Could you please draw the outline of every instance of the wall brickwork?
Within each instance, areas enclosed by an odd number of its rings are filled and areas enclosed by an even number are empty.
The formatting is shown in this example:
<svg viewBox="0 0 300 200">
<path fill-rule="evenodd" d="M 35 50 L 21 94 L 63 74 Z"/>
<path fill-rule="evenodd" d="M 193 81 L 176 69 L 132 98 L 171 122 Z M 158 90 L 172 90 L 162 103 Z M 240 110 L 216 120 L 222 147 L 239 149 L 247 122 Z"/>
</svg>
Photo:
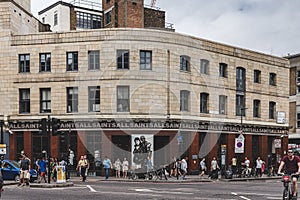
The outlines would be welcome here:
<svg viewBox="0 0 300 200">
<path fill-rule="evenodd" d="M 149 27 L 150 28 L 154 27 L 159 28 L 165 28 L 165 11 L 162 11 L 148 8 L 144 8 L 144 27 L 147 28 Z"/>
</svg>

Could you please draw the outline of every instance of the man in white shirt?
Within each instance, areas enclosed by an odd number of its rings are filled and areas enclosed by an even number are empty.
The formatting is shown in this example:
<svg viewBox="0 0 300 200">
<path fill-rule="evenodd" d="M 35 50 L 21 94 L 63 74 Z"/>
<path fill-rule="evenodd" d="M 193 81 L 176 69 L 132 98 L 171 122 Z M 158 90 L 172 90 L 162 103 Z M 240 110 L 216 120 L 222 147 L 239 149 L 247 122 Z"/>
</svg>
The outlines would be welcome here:
<svg viewBox="0 0 300 200">
<path fill-rule="evenodd" d="M 189 158 L 186 157 L 182 159 L 181 165 L 182 175 L 182 179 L 185 180 L 186 178 L 185 177 L 187 173 L 187 167 L 188 169 L 187 160 Z"/>
</svg>

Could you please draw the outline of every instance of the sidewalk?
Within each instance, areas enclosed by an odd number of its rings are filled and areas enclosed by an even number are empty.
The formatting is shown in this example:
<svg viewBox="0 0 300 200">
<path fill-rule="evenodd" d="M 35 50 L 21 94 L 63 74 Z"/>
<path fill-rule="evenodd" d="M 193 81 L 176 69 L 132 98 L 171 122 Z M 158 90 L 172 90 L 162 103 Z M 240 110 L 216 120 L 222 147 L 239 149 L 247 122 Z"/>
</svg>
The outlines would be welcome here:
<svg viewBox="0 0 300 200">
<path fill-rule="evenodd" d="M 255 177 L 245 178 L 238 178 L 234 177 L 231 179 L 220 178 L 216 180 L 210 180 L 206 174 L 203 178 L 198 175 L 187 175 L 185 180 L 181 179 L 177 180 L 177 178 L 175 177 L 168 177 L 168 180 L 162 179 L 164 180 L 155 180 L 157 181 L 152 180 L 138 179 L 134 180 L 126 178 L 121 178 L 111 177 L 110 176 L 108 180 L 105 180 L 105 177 L 101 176 L 91 176 L 87 177 L 86 184 L 93 182 L 109 181 L 128 182 L 152 182 L 171 183 L 179 183 L 200 182 L 207 182 L 222 181 L 226 182 L 243 181 L 255 181 L 274 180 L 282 178 L 279 176 L 270 176 L 272 177 L 264 176 L 259 178 Z M 72 176 L 66 183 L 49 183 L 51 184 L 45 183 L 30 183 L 30 187 L 48 188 L 61 187 L 70 187 L 74 186 L 74 184 L 82 183 L 82 182 L 79 177 Z M 19 182 L 11 181 L 4 181 L 4 186 L 7 185 L 17 185 L 18 183 Z"/>
</svg>

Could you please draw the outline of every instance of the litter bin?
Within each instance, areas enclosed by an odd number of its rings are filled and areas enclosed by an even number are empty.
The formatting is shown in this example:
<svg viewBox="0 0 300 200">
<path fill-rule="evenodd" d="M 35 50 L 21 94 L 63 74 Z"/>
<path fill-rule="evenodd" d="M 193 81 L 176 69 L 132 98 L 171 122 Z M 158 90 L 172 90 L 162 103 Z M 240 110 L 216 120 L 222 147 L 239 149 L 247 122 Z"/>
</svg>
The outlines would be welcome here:
<svg viewBox="0 0 300 200">
<path fill-rule="evenodd" d="M 232 171 L 228 170 L 227 170 L 225 174 L 225 179 L 232 179 L 233 178 L 233 174 Z"/>
</svg>

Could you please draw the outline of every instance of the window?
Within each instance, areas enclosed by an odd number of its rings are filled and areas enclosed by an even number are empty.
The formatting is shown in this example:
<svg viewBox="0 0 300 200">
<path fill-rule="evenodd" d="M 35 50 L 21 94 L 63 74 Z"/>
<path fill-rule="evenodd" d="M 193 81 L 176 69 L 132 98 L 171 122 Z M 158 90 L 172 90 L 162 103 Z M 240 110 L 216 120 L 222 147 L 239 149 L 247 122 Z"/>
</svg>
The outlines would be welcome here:
<svg viewBox="0 0 300 200">
<path fill-rule="evenodd" d="M 45 17 L 42 17 L 42 23 L 45 23 Z"/>
<path fill-rule="evenodd" d="M 78 52 L 67 52 L 67 71 L 77 71 L 78 69 Z"/>
<path fill-rule="evenodd" d="M 239 91 L 245 91 L 246 89 L 246 71 L 245 69 L 241 67 L 237 67 L 236 72 L 236 90 Z"/>
<path fill-rule="evenodd" d="M 117 112 L 128 112 L 130 111 L 129 96 L 129 86 L 117 86 Z"/>
<path fill-rule="evenodd" d="M 180 70 L 183 71 L 190 71 L 190 57 L 186 56 L 180 56 Z"/>
<path fill-rule="evenodd" d="M 190 92 L 185 90 L 181 90 L 180 93 L 180 111 L 189 111 L 189 98 Z"/>
<path fill-rule="evenodd" d="M 40 88 L 40 113 L 51 113 L 51 89 L 49 88 Z"/>
<path fill-rule="evenodd" d="M 297 128 L 300 128 L 300 113 L 297 113 Z"/>
<path fill-rule="evenodd" d="M 245 116 L 245 96 L 243 95 L 237 94 L 236 97 L 236 116 Z"/>
<path fill-rule="evenodd" d="M 117 50 L 117 69 L 129 69 L 129 50 Z"/>
<path fill-rule="evenodd" d="M 30 89 L 19 89 L 19 113 L 21 114 L 26 113 L 30 113 Z"/>
<path fill-rule="evenodd" d="M 58 14 L 56 12 L 54 15 L 54 26 L 57 25 L 58 25 Z"/>
<path fill-rule="evenodd" d="M 77 17 L 76 23 L 76 27 L 86 29 L 97 29 L 101 28 L 101 17 L 100 15 L 96 15 L 88 13 L 81 12 L 77 11 L 76 14 L 76 19 Z"/>
<path fill-rule="evenodd" d="M 79 112 L 78 111 L 78 88 L 76 87 L 70 87 L 68 88 L 67 89 L 67 113 Z"/>
<path fill-rule="evenodd" d="M 106 3 L 110 3 L 110 0 L 106 0 Z"/>
<path fill-rule="evenodd" d="M 141 50 L 140 53 L 140 69 L 143 70 L 151 70 L 152 68 L 152 51 L 147 51 Z"/>
<path fill-rule="evenodd" d="M 261 71 L 259 70 L 254 70 L 254 83 L 261 83 Z"/>
<path fill-rule="evenodd" d="M 219 114 L 225 115 L 227 111 L 226 106 L 227 108 L 227 96 L 223 95 L 220 95 L 219 98 Z"/>
<path fill-rule="evenodd" d="M 51 53 L 41 53 L 40 56 L 40 72 L 50 72 L 51 70 Z"/>
<path fill-rule="evenodd" d="M 200 62 L 200 73 L 203 74 L 209 74 L 209 61 L 205 59 L 201 59 Z"/>
<path fill-rule="evenodd" d="M 271 102 L 273 101 L 269 102 L 269 119 L 275 119 L 276 106 L 276 102 Z"/>
<path fill-rule="evenodd" d="M 100 86 L 91 86 L 89 87 L 88 88 L 88 92 L 89 98 L 88 102 L 89 106 L 89 112 L 100 112 Z"/>
<path fill-rule="evenodd" d="M 208 113 L 208 102 L 209 94 L 205 93 L 201 93 L 200 96 L 200 113 Z"/>
<path fill-rule="evenodd" d="M 276 74 L 274 73 L 270 73 L 269 82 L 270 85 L 272 86 L 276 86 Z"/>
<path fill-rule="evenodd" d="M 105 24 L 107 25 L 111 23 L 111 11 L 110 11 L 106 13 L 105 14 Z"/>
<path fill-rule="evenodd" d="M 19 73 L 23 73 L 30 72 L 30 55 L 28 54 L 20 54 L 19 57 Z"/>
<path fill-rule="evenodd" d="M 253 103 L 253 117 L 260 118 L 260 109 L 261 111 L 260 106 L 260 100 L 254 100 Z"/>
<path fill-rule="evenodd" d="M 227 75 L 227 64 L 225 63 L 219 63 L 219 76 L 221 77 L 225 77 L 226 79 Z"/>
<path fill-rule="evenodd" d="M 100 68 L 100 51 L 96 50 L 97 51 L 88 51 L 88 69 L 91 70 L 99 70 Z"/>
</svg>

